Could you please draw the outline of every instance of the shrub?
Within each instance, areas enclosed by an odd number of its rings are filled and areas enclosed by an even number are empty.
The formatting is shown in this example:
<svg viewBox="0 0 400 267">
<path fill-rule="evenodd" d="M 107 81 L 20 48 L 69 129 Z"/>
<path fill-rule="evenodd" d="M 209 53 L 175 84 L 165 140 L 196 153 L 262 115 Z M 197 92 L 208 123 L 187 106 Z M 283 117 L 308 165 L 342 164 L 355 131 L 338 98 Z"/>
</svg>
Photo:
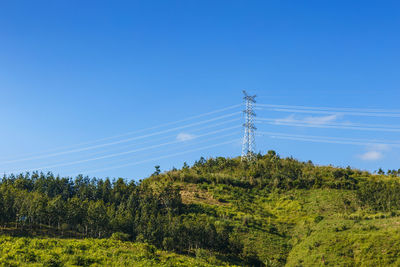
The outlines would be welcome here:
<svg viewBox="0 0 400 267">
<path fill-rule="evenodd" d="M 116 232 L 111 235 L 111 239 L 122 241 L 129 241 L 130 239 L 130 235 L 125 233 L 120 232 Z"/>
<path fill-rule="evenodd" d="M 97 261 L 92 258 L 86 257 L 79 255 L 78 255 L 74 257 L 72 262 L 74 265 L 83 266 L 89 266 Z"/>
<path fill-rule="evenodd" d="M 323 216 L 319 215 L 314 218 L 314 222 L 317 223 L 321 222 L 324 218 Z"/>
<path fill-rule="evenodd" d="M 60 259 L 58 255 L 56 254 L 52 254 L 50 259 L 45 260 L 43 264 L 44 267 L 59 267 L 63 266 L 63 264 Z"/>
</svg>

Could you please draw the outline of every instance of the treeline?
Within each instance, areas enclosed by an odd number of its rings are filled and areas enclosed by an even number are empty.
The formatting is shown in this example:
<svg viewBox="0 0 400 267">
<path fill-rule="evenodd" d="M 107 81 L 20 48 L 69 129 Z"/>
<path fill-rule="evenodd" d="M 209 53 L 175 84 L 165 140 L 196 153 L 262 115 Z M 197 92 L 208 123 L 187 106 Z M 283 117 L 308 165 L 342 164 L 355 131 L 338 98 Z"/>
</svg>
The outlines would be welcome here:
<svg viewBox="0 0 400 267">
<path fill-rule="evenodd" d="M 358 197 L 359 204 L 366 208 L 370 208 L 376 211 L 386 211 L 400 210 L 400 170 L 388 170 L 386 173 L 381 169 L 375 174 L 350 168 L 341 168 L 330 166 L 316 166 L 310 161 L 306 162 L 302 162 L 290 157 L 286 158 L 282 158 L 274 151 L 268 151 L 266 155 L 256 154 L 256 161 L 250 163 L 242 162 L 239 157 L 234 159 L 220 157 L 216 158 L 207 159 L 202 158 L 194 163 L 192 167 L 185 165 L 182 170 L 173 170 L 162 175 L 172 181 L 181 181 L 193 183 L 220 183 L 252 189 L 254 188 L 267 191 L 276 190 L 309 189 L 323 188 L 355 190 Z"/>
<path fill-rule="evenodd" d="M 112 236 L 121 239 L 147 242 L 161 248 L 183 252 L 192 251 L 197 248 L 206 248 L 213 251 L 239 254 L 240 245 L 234 245 L 230 239 L 232 229 L 221 224 L 217 226 L 205 216 L 188 212 L 182 202 L 178 188 L 169 183 L 150 184 L 145 182 L 139 184 L 132 181 L 127 183 L 123 178 L 112 181 L 108 179 L 102 180 L 79 176 L 75 179 L 56 177 L 52 174 L 35 173 L 23 175 L 4 177 L 0 184 L 0 226 L 5 227 L 14 227 L 26 230 L 48 226 L 62 232 L 72 231 L 79 234 L 83 237 L 94 237 L 99 238 Z"/>
<path fill-rule="evenodd" d="M 268 151 L 266 155 L 256 154 L 256 161 L 250 163 L 242 162 L 240 158 L 225 158 L 221 157 L 206 159 L 202 158 L 194 163 L 190 169 L 187 164 L 180 170 L 173 170 L 168 172 L 163 175 L 173 181 L 182 181 L 194 183 L 220 183 L 249 188 L 256 188 L 269 190 L 278 189 L 282 190 L 301 189 L 322 188 L 345 189 L 356 189 L 359 178 L 372 176 L 368 172 L 356 170 L 349 167 L 345 168 L 338 168 L 331 166 L 316 166 L 310 161 L 306 162 L 302 162 L 290 157 L 286 158 L 282 158 L 274 151 Z"/>
</svg>

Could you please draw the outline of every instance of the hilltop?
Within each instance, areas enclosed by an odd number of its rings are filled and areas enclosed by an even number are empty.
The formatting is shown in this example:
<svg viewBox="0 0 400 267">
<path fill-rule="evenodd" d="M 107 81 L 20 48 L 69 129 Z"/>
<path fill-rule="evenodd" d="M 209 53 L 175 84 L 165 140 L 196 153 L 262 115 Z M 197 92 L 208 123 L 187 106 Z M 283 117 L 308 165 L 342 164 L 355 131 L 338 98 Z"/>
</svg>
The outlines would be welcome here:
<svg viewBox="0 0 400 267">
<path fill-rule="evenodd" d="M 254 162 L 243 162 L 238 158 L 202 158 L 189 167 L 186 163 L 182 168 L 161 173 L 158 167 L 152 176 L 137 183 L 120 179 L 110 180 L 92 179 L 80 176 L 73 179 L 38 173 L 4 177 L 0 185 L 0 223 L 3 236 L 1 240 L 0 262 L 10 264 L 36 264 L 48 261 L 43 251 L 59 255 L 54 266 L 103 264 L 112 265 L 124 264 L 187 265 L 315 266 L 320 265 L 340 266 L 363 265 L 400 265 L 400 184 L 397 170 L 377 175 L 355 169 L 329 166 L 317 166 L 310 162 L 301 162 L 292 158 L 281 158 L 273 150 L 264 155 L 258 154 Z M 97 248 L 107 246 L 110 252 L 107 259 L 95 253 L 92 247 Z M 16 254 L 14 245 L 19 242 L 24 244 L 22 252 Z"/>
</svg>

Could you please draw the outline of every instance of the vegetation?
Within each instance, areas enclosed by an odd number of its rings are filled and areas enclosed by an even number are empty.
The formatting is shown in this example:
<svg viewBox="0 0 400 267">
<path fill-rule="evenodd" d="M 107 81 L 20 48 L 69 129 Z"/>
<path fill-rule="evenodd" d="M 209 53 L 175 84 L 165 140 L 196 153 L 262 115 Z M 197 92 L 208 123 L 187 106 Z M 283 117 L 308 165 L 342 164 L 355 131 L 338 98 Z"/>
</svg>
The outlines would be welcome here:
<svg viewBox="0 0 400 267">
<path fill-rule="evenodd" d="M 206 260 L 199 257 L 191 257 L 169 252 L 160 251 L 153 246 L 145 244 L 118 241 L 110 239 L 61 239 L 53 238 L 45 239 L 41 238 L 3 237 L 0 240 L 0 261 L 2 266 L 108 266 L 153 266 L 157 265 L 166 266 L 203 266 L 226 265 L 226 263 L 211 259 Z"/>
<path fill-rule="evenodd" d="M 0 263 L 7 266 L 23 263 L 49 266 L 127 265 L 198 265 L 303 266 L 324 265 L 338 266 L 365 265 L 399 265 L 400 247 L 400 190 L 399 171 L 389 170 L 386 176 L 382 169 L 376 174 L 349 168 L 339 168 L 331 166 L 316 166 L 311 162 L 300 162 L 292 158 L 281 158 L 272 150 L 265 155 L 257 155 L 257 160 L 251 163 L 241 162 L 240 158 L 202 158 L 191 166 L 184 164 L 183 168 L 162 173 L 158 165 L 152 176 L 138 183 L 121 179 L 112 180 L 91 179 L 79 176 L 74 179 L 39 173 L 4 176 L 0 184 L 0 230 L 3 236 L 0 240 Z"/>
</svg>

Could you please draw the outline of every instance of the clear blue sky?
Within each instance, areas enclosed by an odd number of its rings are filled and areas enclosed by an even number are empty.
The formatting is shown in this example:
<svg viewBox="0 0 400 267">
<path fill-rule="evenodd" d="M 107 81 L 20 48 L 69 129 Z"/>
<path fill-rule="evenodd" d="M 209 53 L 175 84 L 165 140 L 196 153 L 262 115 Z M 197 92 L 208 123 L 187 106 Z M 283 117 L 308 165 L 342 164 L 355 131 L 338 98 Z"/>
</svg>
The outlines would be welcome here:
<svg viewBox="0 0 400 267">
<path fill-rule="evenodd" d="M 0 1 L 0 171 L 4 172 L 50 166 L 62 164 L 174 141 L 178 135 L 189 138 L 224 128 L 204 129 L 194 133 L 191 128 L 107 147 L 50 157 L 7 163 L 7 161 L 36 157 L 49 150 L 66 151 L 88 145 L 74 145 L 175 121 L 240 103 L 243 89 L 258 95 L 258 102 L 264 104 L 296 105 L 326 107 L 399 109 L 400 85 L 400 17 L 399 1 L 84 1 Z M 184 161 L 192 162 L 201 156 L 236 156 L 240 154 L 240 142 L 121 168 L 99 171 L 91 171 L 212 145 L 240 137 L 241 133 L 239 129 L 221 134 L 233 133 L 238 135 L 212 140 L 194 139 L 142 152 L 46 169 L 62 175 L 81 173 L 90 175 L 140 179 L 152 173 L 154 165 L 159 164 L 163 170 L 181 166 Z M 257 137 L 257 149 L 263 152 L 272 148 L 283 156 L 293 156 L 301 160 L 311 160 L 315 163 L 354 167 L 373 171 L 379 168 L 400 168 L 400 148 L 393 146 L 378 146 L 318 143 L 264 137 Z M 291 134 L 361 139 L 376 139 L 394 142 L 399 140 L 400 132 L 388 132 L 300 127 L 260 124 L 259 130 Z M 324 115 L 258 110 L 259 117 L 308 122 L 383 124 L 400 127 L 400 118 L 344 116 L 340 114 Z M 237 110 L 230 110 L 173 126 L 180 126 L 230 113 Z M 130 135 L 96 143 L 101 144 L 134 136 Z M 172 125 L 157 130 L 144 132 L 137 135 L 169 129 Z M 224 127 L 239 125 L 241 121 L 236 121 Z"/>
</svg>

